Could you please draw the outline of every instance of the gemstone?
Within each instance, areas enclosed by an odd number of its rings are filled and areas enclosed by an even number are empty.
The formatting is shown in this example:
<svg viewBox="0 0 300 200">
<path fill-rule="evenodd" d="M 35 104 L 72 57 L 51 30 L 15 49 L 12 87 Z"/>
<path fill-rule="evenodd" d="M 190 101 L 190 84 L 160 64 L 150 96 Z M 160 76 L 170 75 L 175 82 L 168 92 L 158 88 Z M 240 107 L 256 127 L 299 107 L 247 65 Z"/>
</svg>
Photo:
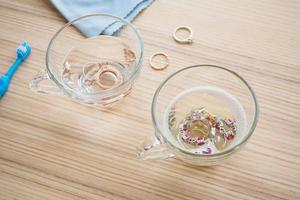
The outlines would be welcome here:
<svg viewBox="0 0 300 200">
<path fill-rule="evenodd" d="M 209 147 L 206 148 L 206 149 L 202 151 L 204 155 L 205 154 L 211 154 L 212 153 L 212 149 Z"/>
<path fill-rule="evenodd" d="M 227 140 L 225 139 L 223 135 L 217 134 L 216 135 L 214 139 L 214 143 L 215 147 L 219 150 L 224 150 L 222 149 L 226 148 L 227 144 Z"/>
<path fill-rule="evenodd" d="M 226 134 L 226 139 L 229 140 L 233 140 L 234 139 L 234 135 L 232 131 L 228 131 Z"/>
<path fill-rule="evenodd" d="M 197 121 L 189 123 L 187 129 L 191 135 L 193 137 L 197 137 L 204 138 L 208 137 L 210 131 L 210 127 L 202 121 L 200 120 Z"/>
</svg>

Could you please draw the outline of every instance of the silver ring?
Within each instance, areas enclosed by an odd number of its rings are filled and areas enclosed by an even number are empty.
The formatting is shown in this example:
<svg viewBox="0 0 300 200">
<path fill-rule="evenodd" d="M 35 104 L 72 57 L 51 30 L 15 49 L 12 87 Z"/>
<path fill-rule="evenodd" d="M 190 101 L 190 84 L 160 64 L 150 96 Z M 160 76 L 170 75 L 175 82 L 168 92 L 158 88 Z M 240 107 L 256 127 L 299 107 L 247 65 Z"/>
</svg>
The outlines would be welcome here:
<svg viewBox="0 0 300 200">
<path fill-rule="evenodd" d="M 209 139 L 209 135 L 211 131 L 211 125 L 209 120 L 209 116 L 211 116 L 207 112 L 204 107 L 197 109 L 193 109 L 189 115 L 185 118 L 179 126 L 179 134 L 183 141 L 190 144 L 197 146 L 201 146 L 207 143 Z M 205 126 L 206 132 L 202 132 L 199 128 L 195 128 L 201 131 L 201 133 L 201 135 L 196 136 L 191 134 L 191 132 L 195 127 L 193 129 L 192 125 L 195 121 L 197 123 L 201 123 L 204 128 Z"/>
<path fill-rule="evenodd" d="M 173 34 L 173 38 L 176 42 L 186 44 L 191 44 L 193 41 L 192 36 L 193 38 L 193 33 L 192 29 L 188 26 L 180 26 L 176 28 Z M 176 36 L 178 35 L 176 35 L 179 30 L 187 30 L 189 32 L 189 36 L 185 38 L 181 39 Z"/>
</svg>

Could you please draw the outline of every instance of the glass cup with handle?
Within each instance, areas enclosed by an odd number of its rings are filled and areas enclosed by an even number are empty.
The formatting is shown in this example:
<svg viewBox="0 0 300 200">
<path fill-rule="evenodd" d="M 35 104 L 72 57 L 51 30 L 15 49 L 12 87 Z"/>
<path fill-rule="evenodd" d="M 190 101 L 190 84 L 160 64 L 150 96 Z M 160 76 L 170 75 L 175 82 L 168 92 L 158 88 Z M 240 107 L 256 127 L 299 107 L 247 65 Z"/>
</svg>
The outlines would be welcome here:
<svg viewBox="0 0 300 200">
<path fill-rule="evenodd" d="M 204 166 L 220 164 L 224 160 L 229 157 L 248 141 L 256 126 L 258 119 L 258 104 L 256 96 L 253 90 L 247 82 L 241 76 L 234 72 L 223 67 L 212 65 L 196 65 L 179 70 L 171 75 L 164 81 L 160 85 L 154 95 L 152 103 L 152 120 L 154 125 L 155 133 L 147 138 L 143 143 L 138 150 L 138 157 L 143 160 L 152 159 L 164 159 L 175 157 L 189 164 Z M 226 123 L 234 121 L 235 134 L 234 137 L 224 137 L 229 129 Z M 197 143 L 191 138 L 187 138 L 183 133 L 190 135 L 201 135 L 202 143 Z M 198 116 L 192 114 L 198 111 Z M 222 125 L 221 129 L 216 124 Z"/>
<path fill-rule="evenodd" d="M 48 46 L 46 54 L 46 67 L 42 71 L 32 78 L 29 85 L 31 90 L 40 93 L 51 95 L 65 95 L 81 103 L 99 105 L 105 107 L 110 106 L 124 97 L 130 92 L 134 82 L 140 71 L 143 60 L 143 42 L 140 35 L 134 26 L 130 23 L 118 17 L 106 14 L 92 14 L 80 17 L 68 23 L 58 30 L 52 38 Z M 88 35 L 81 34 L 76 27 L 87 27 L 92 30 Z M 101 32 L 98 29 L 97 22 L 102 22 L 109 23 L 108 27 Z M 106 31 L 111 27 L 119 27 L 119 31 L 113 32 Z"/>
</svg>

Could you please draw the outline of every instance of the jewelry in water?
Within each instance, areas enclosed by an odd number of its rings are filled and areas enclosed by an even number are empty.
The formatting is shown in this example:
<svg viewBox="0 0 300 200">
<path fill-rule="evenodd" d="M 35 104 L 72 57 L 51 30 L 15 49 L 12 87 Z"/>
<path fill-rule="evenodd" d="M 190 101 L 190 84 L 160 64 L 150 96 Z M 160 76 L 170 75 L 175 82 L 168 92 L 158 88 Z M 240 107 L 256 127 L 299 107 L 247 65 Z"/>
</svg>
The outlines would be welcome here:
<svg viewBox="0 0 300 200">
<path fill-rule="evenodd" d="M 244 110 L 239 101 L 232 95 L 223 89 L 209 86 L 199 86 L 182 92 L 172 99 L 165 113 L 165 125 L 164 136 L 174 145 L 185 151 L 197 154 L 214 154 L 225 150 L 237 142 L 239 142 L 244 135 L 245 125 L 246 119 Z"/>
<path fill-rule="evenodd" d="M 129 79 L 130 75 L 134 72 L 134 68 L 136 64 L 136 56 L 133 50 L 132 50 L 118 38 L 104 35 L 100 35 L 83 40 L 68 53 L 64 60 L 62 71 L 62 79 L 65 86 L 80 93 L 87 94 L 91 94 L 115 88 L 119 86 L 125 81 Z"/>
</svg>

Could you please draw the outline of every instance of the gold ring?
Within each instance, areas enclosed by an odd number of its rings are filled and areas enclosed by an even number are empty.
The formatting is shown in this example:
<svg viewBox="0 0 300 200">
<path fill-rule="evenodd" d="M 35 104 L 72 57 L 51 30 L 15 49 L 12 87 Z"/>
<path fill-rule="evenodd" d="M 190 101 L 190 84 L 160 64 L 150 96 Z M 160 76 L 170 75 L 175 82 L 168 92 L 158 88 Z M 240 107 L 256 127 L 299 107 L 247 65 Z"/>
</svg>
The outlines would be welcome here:
<svg viewBox="0 0 300 200">
<path fill-rule="evenodd" d="M 107 65 L 103 65 L 96 74 L 97 77 L 96 82 L 100 87 L 104 89 L 108 89 L 112 87 L 111 85 L 106 85 L 101 83 L 101 76 L 105 74 L 106 73 L 111 73 L 115 80 L 116 79 L 120 78 L 120 80 L 119 80 L 113 84 L 114 87 L 117 83 L 119 85 L 123 80 L 123 78 L 121 72 L 114 68 L 112 68 Z"/>
<path fill-rule="evenodd" d="M 156 70 L 162 70 L 166 68 L 169 64 L 169 59 L 167 54 L 163 52 L 158 52 L 156 53 L 155 53 L 151 56 L 149 60 L 150 64 L 151 67 Z M 155 57 L 160 55 L 164 57 L 166 61 L 164 65 L 158 66 L 154 65 L 152 62 L 154 58 Z"/>
<path fill-rule="evenodd" d="M 194 41 L 192 40 L 193 34 L 193 32 L 191 28 L 187 26 L 179 26 L 181 27 L 177 27 L 174 32 L 173 35 L 174 40 L 179 43 L 190 44 Z M 179 30 L 186 30 L 190 33 L 189 34 L 186 38 L 181 39 L 176 36 L 178 35 L 176 35 Z"/>
<path fill-rule="evenodd" d="M 115 82 L 113 86 L 115 87 L 116 84 L 120 84 L 123 80 L 123 78 L 122 73 L 115 69 L 116 68 L 109 67 L 109 63 L 101 63 L 96 64 L 92 63 L 89 65 L 85 65 L 85 67 L 83 69 L 83 74 L 85 81 L 88 85 L 91 85 L 95 83 L 99 86 L 104 89 L 108 89 L 112 87 L 111 85 L 106 85 L 101 82 L 101 76 L 105 74 L 106 73 L 110 73 L 114 78 L 115 79 L 120 79 L 116 82 Z M 87 74 L 86 70 L 90 69 L 88 68 L 96 68 L 98 69 L 93 69 L 94 74 L 92 76 L 88 77 L 87 78 Z"/>
</svg>

